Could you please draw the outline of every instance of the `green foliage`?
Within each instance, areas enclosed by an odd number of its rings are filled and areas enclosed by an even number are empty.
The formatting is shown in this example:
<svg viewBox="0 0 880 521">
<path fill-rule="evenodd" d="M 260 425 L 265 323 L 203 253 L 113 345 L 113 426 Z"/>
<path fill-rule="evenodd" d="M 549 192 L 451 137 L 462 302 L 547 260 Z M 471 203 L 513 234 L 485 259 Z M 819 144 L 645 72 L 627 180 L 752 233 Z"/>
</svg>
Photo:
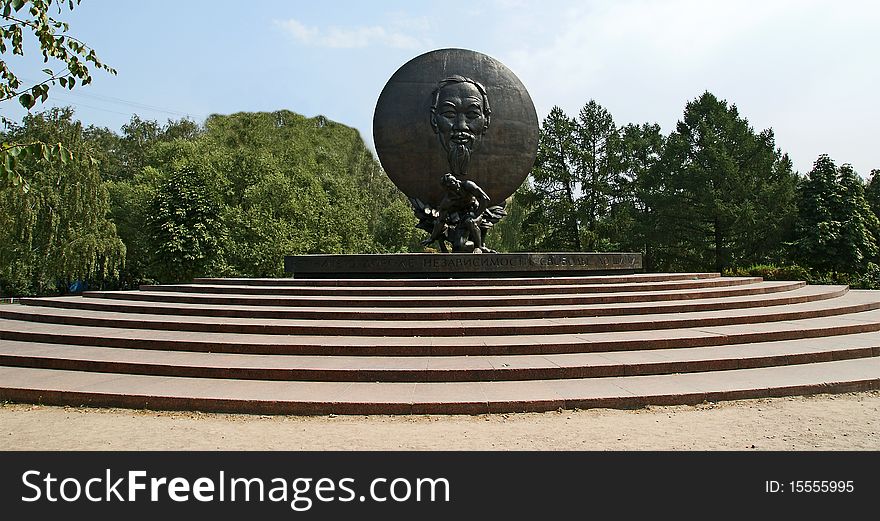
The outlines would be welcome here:
<svg viewBox="0 0 880 521">
<path fill-rule="evenodd" d="M 875 169 L 871 171 L 869 180 L 864 190 L 865 199 L 874 215 L 880 216 L 880 169 Z"/>
<path fill-rule="evenodd" d="M 500 252 L 511 252 L 524 251 L 523 240 L 523 222 L 528 214 L 529 209 L 523 205 L 524 194 L 531 188 L 528 179 L 512 197 L 508 198 L 505 208 L 507 215 L 493 227 L 487 235 L 486 245 L 490 248 Z"/>
<path fill-rule="evenodd" d="M 170 122 L 164 127 L 135 118 L 123 130 L 122 145 L 117 150 L 119 172 L 107 176 L 115 180 L 110 191 L 118 196 L 119 206 L 114 205 L 114 217 L 120 220 L 120 234 L 126 243 L 153 244 L 153 251 L 132 250 L 124 278 L 128 286 L 144 280 L 182 280 L 204 274 L 232 276 L 283 276 L 283 256 L 306 253 L 357 253 L 406 251 L 415 245 L 412 211 L 404 198 L 391 184 L 355 130 L 320 117 L 311 119 L 286 111 L 271 113 L 244 113 L 209 118 L 204 129 L 188 128 L 184 122 Z M 166 228 L 153 227 L 148 235 L 136 224 L 155 212 L 149 201 L 164 193 L 180 195 L 179 208 L 200 209 L 174 226 L 166 222 L 178 214 L 164 213 Z M 186 198 L 180 172 L 188 172 L 185 178 L 216 194 L 218 211 L 213 202 Z M 167 183 L 173 178 L 179 188 L 169 192 Z"/>
<path fill-rule="evenodd" d="M 851 279 L 847 283 L 854 289 L 869 289 L 876 290 L 880 289 L 880 266 L 870 261 L 862 273 L 853 274 Z"/>
<path fill-rule="evenodd" d="M 126 259 L 124 268 L 119 272 L 118 287 L 127 289 L 136 288 L 141 284 L 157 283 L 153 268 L 155 249 L 150 229 L 146 224 L 151 220 L 150 207 L 156 196 L 157 189 L 162 180 L 164 174 L 153 167 L 147 167 L 142 174 L 129 181 L 111 181 L 106 183 L 110 202 L 110 217 L 116 226 L 118 235 L 126 245 Z"/>
<path fill-rule="evenodd" d="M 849 273 L 843 272 L 811 270 L 796 264 L 779 266 L 772 264 L 753 265 L 745 268 L 734 268 L 723 271 L 725 276 L 749 277 L 761 277 L 765 280 L 772 281 L 804 281 L 810 284 L 837 285 L 847 285 L 854 289 L 880 289 L 880 266 L 870 261 L 862 272 Z"/>
<path fill-rule="evenodd" d="M 734 107 L 708 93 L 687 104 L 683 118 L 669 137 L 657 167 L 650 170 L 645 195 L 647 204 L 657 214 L 655 267 L 664 270 L 691 270 L 713 268 L 718 272 L 727 267 L 777 258 L 781 255 L 780 246 L 793 221 L 796 177 L 792 172 L 790 159 L 775 148 L 773 133 L 770 129 L 756 134 Z"/>
<path fill-rule="evenodd" d="M 3 135 L 5 180 L 15 171 L 25 182 L 0 184 L 0 290 L 16 295 L 50 293 L 75 280 L 128 289 L 141 283 L 181 281 L 200 276 L 283 276 L 284 255 L 311 253 L 372 253 L 422 251 L 410 204 L 388 179 L 355 130 L 322 117 L 309 118 L 287 111 L 210 116 L 203 127 L 185 119 L 164 124 L 133 117 L 120 134 L 74 122 L 69 108 L 30 116 Z M 877 241 L 880 225 L 873 210 L 880 206 L 880 185 L 876 170 L 867 186 L 847 164 L 839 167 L 823 155 L 807 177 L 799 181 L 787 156 L 775 148 L 772 130 L 756 133 L 733 107 L 707 93 L 688 104 L 675 132 L 663 137 L 658 125 L 632 124 L 617 128 L 606 110 L 591 100 L 574 120 L 555 107 L 542 124 L 537 161 L 529 179 L 507 202 L 507 215 L 488 236 L 489 246 L 500 251 L 641 251 L 647 268 L 654 271 L 717 270 L 726 274 L 880 288 Z"/>
<path fill-rule="evenodd" d="M 6 184 L 18 187 L 26 193 L 30 188 L 25 178 L 22 177 L 20 170 L 20 162 L 29 158 L 51 162 L 59 162 L 64 166 L 75 159 L 74 153 L 62 144 L 58 143 L 49 145 L 38 141 L 29 143 L 0 143 L 0 169 L 2 173 L 1 178 L 5 178 Z"/>
<path fill-rule="evenodd" d="M 611 245 L 611 249 L 619 251 L 639 251 L 643 253 L 643 264 L 647 270 L 653 269 L 653 245 L 659 225 L 656 218 L 656 212 L 647 204 L 650 197 L 647 185 L 651 171 L 656 169 L 665 145 L 665 138 L 661 133 L 659 125 L 644 124 L 640 125 L 629 124 L 620 129 L 619 162 L 619 174 L 612 179 L 612 200 L 610 214 L 601 224 L 600 229 Z"/>
<path fill-rule="evenodd" d="M 531 174 L 531 184 L 517 192 L 515 200 L 529 211 L 523 222 L 523 243 L 540 251 L 580 251 L 580 226 L 577 213 L 577 180 L 574 164 L 577 159 L 577 149 L 574 139 L 575 122 L 564 114 L 560 107 L 554 107 L 541 126 L 536 162 Z"/>
<path fill-rule="evenodd" d="M 283 276 L 283 257 L 289 254 L 399 252 L 418 248 L 418 235 L 409 203 L 388 179 L 355 130 L 320 117 L 310 119 L 288 111 L 211 116 L 203 128 L 185 119 L 163 125 L 134 116 L 120 135 L 106 129 L 85 128 L 72 120 L 72 110 L 56 110 L 26 117 L 23 125 L 2 138 L 8 142 L 70 143 L 49 152 L 51 161 L 29 151 L 13 153 L 32 190 L 26 191 L 10 184 L 0 189 L 3 205 L 0 211 L 0 253 L 2 290 L 16 295 L 48 293 L 76 278 L 107 286 L 130 288 L 142 283 L 180 281 L 199 276 Z M 63 162 L 55 155 L 70 150 Z"/>
<path fill-rule="evenodd" d="M 71 91 L 79 81 L 80 85 L 88 85 L 91 81 L 89 65 L 116 75 L 116 71 L 99 60 L 94 50 L 78 39 L 66 34 L 70 25 L 49 15 L 54 5 L 60 15 L 66 8 L 71 11 L 81 0 L 0 0 L 0 15 L 4 23 L 0 25 L 0 55 L 5 55 L 10 51 L 15 55 L 23 55 L 24 34 L 31 34 L 37 41 L 45 63 L 51 59 L 60 63 L 63 68 L 56 71 L 48 68 L 42 70 L 47 76 L 43 81 L 25 88 L 18 77 L 10 67 L 6 59 L 0 60 L 0 103 L 17 97 L 20 104 L 29 110 L 39 102 L 46 102 L 51 85 L 59 84 Z M 11 141 L 0 144 L 0 188 L 9 185 L 20 187 L 25 193 L 29 188 L 28 183 L 19 170 L 18 165 L 20 159 L 30 156 L 48 161 L 59 161 L 63 164 L 74 160 L 73 151 L 61 144 L 48 144 L 40 141 L 30 142 Z M 0 121 L 7 129 L 13 122 L 0 114 Z M 91 156 L 84 159 L 91 162 Z"/>
<path fill-rule="evenodd" d="M 878 253 L 877 237 L 880 232 L 880 223 L 867 202 L 862 182 L 849 165 L 836 166 L 830 157 L 823 155 L 816 160 L 813 168 L 799 185 L 799 211 L 797 225 L 797 239 L 794 244 L 795 255 L 805 264 L 819 271 L 854 273 L 863 272 Z"/>
<path fill-rule="evenodd" d="M 558 107 L 554 107 L 541 126 L 536 163 L 531 173 L 531 184 L 518 192 L 513 200 L 524 212 L 523 220 L 522 247 L 528 245 L 540 250 L 564 251 L 569 250 L 602 250 L 610 248 L 610 242 L 603 237 L 602 222 L 607 216 L 612 205 L 615 185 L 620 169 L 620 136 L 609 112 L 591 99 L 580 111 L 577 118 L 570 118 Z"/>
<path fill-rule="evenodd" d="M 742 268 L 742 267 L 725 270 L 724 276 L 751 277 L 761 277 L 765 280 L 772 281 L 805 281 L 810 282 L 814 280 L 815 276 L 807 269 L 801 266 L 795 264 L 778 266 L 773 264 L 760 264 Z"/>
<path fill-rule="evenodd" d="M 212 265 L 220 256 L 219 246 L 223 243 L 223 228 L 220 215 L 222 208 L 220 199 L 209 175 L 194 169 L 184 169 L 171 172 L 160 185 L 151 203 L 148 223 L 157 258 L 162 259 L 159 275 L 162 280 L 178 281 L 190 279 L 201 274 L 210 274 Z"/>
<path fill-rule="evenodd" d="M 93 151 L 80 124 L 73 121 L 71 110 L 53 109 L 47 113 L 26 116 L 22 126 L 14 126 L 7 137 L 17 142 L 66 142 L 70 148 L 54 147 L 55 152 L 47 156 L 28 153 L 19 155 L 17 167 L 27 179 L 30 190 L 25 191 L 11 185 L 0 187 L 0 286 L 3 292 L 18 295 L 53 292 L 75 280 L 98 280 L 116 275 L 125 255 L 125 246 L 117 236 L 115 226 L 108 218 L 109 203 L 107 191 L 101 180 L 97 164 L 90 156 Z M 61 154 L 62 160 L 54 161 L 53 154 Z"/>
<path fill-rule="evenodd" d="M 573 132 L 576 149 L 574 163 L 580 196 L 577 202 L 577 218 L 582 224 L 579 241 L 582 249 L 590 251 L 600 249 L 599 222 L 608 214 L 612 201 L 614 180 L 618 177 L 620 170 L 619 157 L 620 137 L 610 112 L 591 99 L 580 111 L 574 125 Z"/>
<path fill-rule="evenodd" d="M 612 250 L 642 251 L 648 269 L 673 270 L 705 270 L 780 259 L 784 254 L 784 243 L 791 239 L 795 209 L 796 175 L 792 172 L 790 159 L 775 148 L 772 130 L 755 133 L 734 107 L 708 93 L 687 104 L 683 119 L 668 139 L 661 134 L 659 125 L 628 125 L 618 129 L 609 112 L 591 99 L 573 120 L 555 106 L 542 124 L 536 164 L 531 174 L 531 183 L 517 192 L 514 200 L 525 211 L 518 249 L 607 251 Z"/>
<path fill-rule="evenodd" d="M 0 14 L 5 22 L 0 27 L 0 54 L 6 54 L 10 49 L 13 55 L 24 55 L 23 46 L 25 35 L 29 33 L 37 40 L 45 63 L 49 63 L 50 59 L 59 62 L 63 68 L 56 70 L 49 68 L 42 70 L 47 77 L 35 85 L 25 88 L 5 60 L 0 60 L 0 103 L 17 97 L 21 105 L 30 110 L 38 102 L 46 102 L 51 85 L 59 84 L 71 91 L 77 84 L 86 85 L 91 82 L 90 66 L 116 74 L 114 69 L 100 61 L 94 50 L 80 40 L 67 34 L 70 25 L 49 15 L 54 9 L 60 15 L 66 10 L 72 11 L 81 0 L 1 0 L 0 5 Z"/>
</svg>

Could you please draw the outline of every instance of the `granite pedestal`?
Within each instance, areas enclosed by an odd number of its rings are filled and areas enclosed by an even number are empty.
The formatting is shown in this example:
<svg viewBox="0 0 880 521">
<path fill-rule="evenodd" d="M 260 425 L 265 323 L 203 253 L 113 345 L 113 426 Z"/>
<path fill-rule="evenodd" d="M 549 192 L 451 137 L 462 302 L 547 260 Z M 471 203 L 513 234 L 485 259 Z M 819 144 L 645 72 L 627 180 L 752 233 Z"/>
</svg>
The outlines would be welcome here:
<svg viewBox="0 0 880 521">
<path fill-rule="evenodd" d="M 640 253 L 562 253 L 442 254 L 419 253 L 407 254 L 308 255 L 285 256 L 285 272 L 296 278 L 344 277 L 349 278 L 397 277 L 423 278 L 514 277 L 532 277 L 544 275 L 562 276 L 628 274 L 642 272 L 642 258 Z"/>
</svg>

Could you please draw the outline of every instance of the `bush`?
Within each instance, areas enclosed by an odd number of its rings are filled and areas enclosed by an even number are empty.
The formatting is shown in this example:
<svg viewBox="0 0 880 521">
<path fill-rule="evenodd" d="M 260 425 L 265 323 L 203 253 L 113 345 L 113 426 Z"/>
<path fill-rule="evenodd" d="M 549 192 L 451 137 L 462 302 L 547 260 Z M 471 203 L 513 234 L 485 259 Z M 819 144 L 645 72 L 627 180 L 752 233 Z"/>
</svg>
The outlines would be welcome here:
<svg viewBox="0 0 880 521">
<path fill-rule="evenodd" d="M 778 266 L 772 265 L 755 265 L 745 268 L 735 268 L 724 271 L 724 276 L 755 277 L 761 277 L 765 280 L 788 281 L 802 280 L 815 285 L 848 285 L 853 289 L 880 289 L 880 266 L 869 262 L 864 273 L 822 272 L 811 271 L 799 265 Z"/>
<path fill-rule="evenodd" d="M 865 273 L 854 276 L 850 283 L 851 288 L 856 289 L 880 289 L 880 266 L 869 262 Z"/>
<path fill-rule="evenodd" d="M 805 268 L 795 264 L 783 266 L 778 266 L 770 264 L 762 264 L 760 265 L 755 265 L 745 268 L 735 268 L 725 271 L 724 275 L 728 276 L 751 277 L 761 277 L 765 280 L 772 281 L 796 281 L 800 280 L 812 282 L 813 277 L 809 271 Z"/>
</svg>

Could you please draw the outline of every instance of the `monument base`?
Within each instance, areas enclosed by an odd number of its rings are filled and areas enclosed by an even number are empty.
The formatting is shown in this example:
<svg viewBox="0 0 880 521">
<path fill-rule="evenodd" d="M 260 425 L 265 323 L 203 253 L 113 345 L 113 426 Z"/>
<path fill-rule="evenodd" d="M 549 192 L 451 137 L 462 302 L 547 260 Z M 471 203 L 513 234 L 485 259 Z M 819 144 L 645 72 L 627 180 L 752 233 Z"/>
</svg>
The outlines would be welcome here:
<svg viewBox="0 0 880 521">
<path fill-rule="evenodd" d="M 491 254 L 455 253 L 448 254 L 416 253 L 385 254 L 325 255 L 298 255 L 285 257 L 285 272 L 296 278 L 320 278 L 324 277 L 367 278 L 401 277 L 426 278 L 509 277 L 546 275 L 559 276 L 576 276 L 638 273 L 642 271 L 642 256 L 638 253 L 603 253 L 562 252 L 558 253 L 507 253 Z"/>
</svg>

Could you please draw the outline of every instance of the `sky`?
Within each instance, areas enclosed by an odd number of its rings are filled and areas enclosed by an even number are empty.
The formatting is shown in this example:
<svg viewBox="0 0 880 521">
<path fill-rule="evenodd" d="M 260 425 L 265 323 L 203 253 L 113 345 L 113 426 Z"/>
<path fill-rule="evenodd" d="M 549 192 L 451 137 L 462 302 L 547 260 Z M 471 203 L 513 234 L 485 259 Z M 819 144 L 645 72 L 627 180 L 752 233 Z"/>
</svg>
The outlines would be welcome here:
<svg viewBox="0 0 880 521">
<path fill-rule="evenodd" d="M 98 56 L 118 71 L 117 76 L 94 70 L 92 84 L 72 91 L 52 90 L 46 106 L 73 106 L 80 121 L 118 131 L 134 114 L 161 122 L 188 117 L 202 123 L 208 115 L 286 109 L 311 117 L 319 114 L 357 129 L 372 148 L 372 118 L 377 98 L 388 79 L 404 62 L 431 50 L 452 47 L 472 49 L 500 60 L 521 79 L 536 105 L 539 121 L 556 105 L 573 117 L 591 98 L 610 111 L 616 123 L 658 123 L 665 134 L 674 130 L 687 102 L 708 91 L 734 105 L 756 131 L 773 128 L 777 146 L 790 155 L 796 169 L 804 175 L 821 153 L 830 155 L 837 164 L 849 163 L 863 176 L 880 167 L 880 36 L 880 2 L 869 0 L 724 0 L 619 0 L 615 1 L 495 0 L 465 2 L 290 0 L 84 0 L 75 10 L 57 16 L 70 23 L 70 33 L 96 49 Z M 7 60 L 22 79 L 42 79 L 44 65 L 35 47 L 21 60 Z M 3 115 L 19 121 L 25 112 L 15 101 L 0 104 Z"/>
</svg>

